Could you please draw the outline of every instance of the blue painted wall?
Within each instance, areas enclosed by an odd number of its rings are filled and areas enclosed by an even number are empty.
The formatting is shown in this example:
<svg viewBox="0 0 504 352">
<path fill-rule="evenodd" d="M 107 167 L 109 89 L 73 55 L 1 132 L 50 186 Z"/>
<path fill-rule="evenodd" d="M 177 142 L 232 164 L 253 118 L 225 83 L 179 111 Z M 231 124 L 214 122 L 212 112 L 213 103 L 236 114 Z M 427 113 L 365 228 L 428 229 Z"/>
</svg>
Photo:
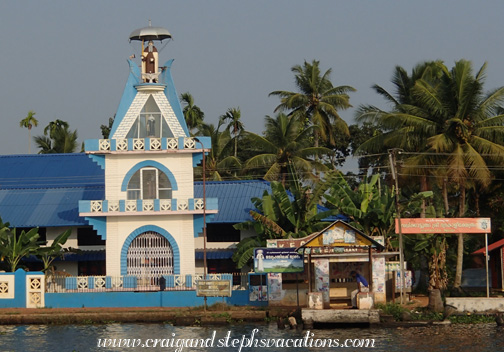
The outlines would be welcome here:
<svg viewBox="0 0 504 352">
<path fill-rule="evenodd" d="M 4 298 L 0 299 L 0 308 L 26 308 L 26 278 L 27 272 L 19 268 L 15 273 L 10 272 L 8 273 L 0 273 L 0 278 L 3 276 L 15 276 L 14 287 L 14 291 L 15 297 L 11 299 L 9 298 Z M 30 272 L 29 275 L 43 275 L 43 272 Z"/>
<path fill-rule="evenodd" d="M 192 307 L 204 305 L 204 297 L 196 297 L 196 291 L 165 291 L 161 292 L 105 292 L 83 293 L 46 293 L 45 298 L 45 304 L 47 308 L 74 308 L 91 307 L 95 308 L 100 307 Z M 232 297 L 207 297 L 207 304 L 210 305 L 220 302 L 224 302 L 230 305 L 236 305 L 240 306 L 249 305 L 256 302 L 248 302 L 248 290 L 232 291 Z M 258 302 L 259 304 L 252 305 L 267 305 L 267 302 Z"/>
</svg>

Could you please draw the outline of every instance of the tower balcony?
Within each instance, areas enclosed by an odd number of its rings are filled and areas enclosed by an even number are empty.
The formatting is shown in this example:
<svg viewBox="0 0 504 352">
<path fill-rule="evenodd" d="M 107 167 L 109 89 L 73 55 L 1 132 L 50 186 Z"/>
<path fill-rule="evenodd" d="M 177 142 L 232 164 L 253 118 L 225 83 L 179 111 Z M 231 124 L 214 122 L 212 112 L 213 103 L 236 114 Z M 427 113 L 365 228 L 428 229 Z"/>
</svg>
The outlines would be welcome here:
<svg viewBox="0 0 504 352">
<path fill-rule="evenodd" d="M 194 137 L 160 138 L 152 138 L 148 137 L 146 138 L 105 139 L 93 139 L 85 141 L 85 151 L 89 154 L 107 154 L 129 152 L 170 151 L 190 152 L 201 151 L 201 145 Z M 205 149 L 210 148 L 210 137 L 199 137 Z"/>
<path fill-rule="evenodd" d="M 79 216 L 84 217 L 109 216 L 153 215 L 172 215 L 195 214 L 216 214 L 218 211 L 218 198 L 207 198 L 205 202 L 202 198 L 194 198 L 190 199 L 149 199 L 127 200 L 79 200 Z M 204 205 L 206 202 L 206 210 Z"/>
</svg>

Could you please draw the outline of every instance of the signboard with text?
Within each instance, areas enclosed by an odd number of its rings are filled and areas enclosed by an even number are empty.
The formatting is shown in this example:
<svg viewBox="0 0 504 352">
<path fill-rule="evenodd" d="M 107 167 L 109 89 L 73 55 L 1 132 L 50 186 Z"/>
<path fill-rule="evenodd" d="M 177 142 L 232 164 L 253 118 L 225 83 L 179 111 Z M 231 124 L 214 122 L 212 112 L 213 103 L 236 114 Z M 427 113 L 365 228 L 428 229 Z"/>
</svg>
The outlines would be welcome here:
<svg viewBox="0 0 504 352">
<path fill-rule="evenodd" d="M 401 229 L 403 234 L 422 234 L 439 233 L 437 234 L 446 233 L 481 233 L 483 234 L 491 232 L 491 222 L 490 218 L 416 218 L 414 219 L 401 219 Z M 395 229 L 396 233 L 399 233 L 398 223 L 398 219 L 395 220 Z"/>
<path fill-rule="evenodd" d="M 303 257 L 295 251 L 295 248 L 256 248 L 254 255 L 254 271 L 257 273 L 266 273 L 264 272 L 273 273 L 296 272 L 304 272 L 304 266 Z"/>
<path fill-rule="evenodd" d="M 231 280 L 198 280 L 196 283 L 196 293 L 198 297 L 206 296 L 207 297 L 231 297 Z"/>
</svg>

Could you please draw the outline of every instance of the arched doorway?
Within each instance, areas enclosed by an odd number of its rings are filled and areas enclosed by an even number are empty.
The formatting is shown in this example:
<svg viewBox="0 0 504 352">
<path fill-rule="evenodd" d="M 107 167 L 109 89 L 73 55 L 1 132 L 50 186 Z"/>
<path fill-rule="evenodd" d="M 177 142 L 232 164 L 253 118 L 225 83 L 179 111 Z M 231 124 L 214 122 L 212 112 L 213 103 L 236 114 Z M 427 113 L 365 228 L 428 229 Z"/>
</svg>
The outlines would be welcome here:
<svg viewBox="0 0 504 352">
<path fill-rule="evenodd" d="M 132 240 L 127 252 L 127 275 L 137 276 L 139 285 L 159 285 L 159 280 L 161 276 L 174 274 L 174 264 L 172 247 L 167 239 L 159 233 L 153 231 L 149 231 L 141 234 Z"/>
</svg>

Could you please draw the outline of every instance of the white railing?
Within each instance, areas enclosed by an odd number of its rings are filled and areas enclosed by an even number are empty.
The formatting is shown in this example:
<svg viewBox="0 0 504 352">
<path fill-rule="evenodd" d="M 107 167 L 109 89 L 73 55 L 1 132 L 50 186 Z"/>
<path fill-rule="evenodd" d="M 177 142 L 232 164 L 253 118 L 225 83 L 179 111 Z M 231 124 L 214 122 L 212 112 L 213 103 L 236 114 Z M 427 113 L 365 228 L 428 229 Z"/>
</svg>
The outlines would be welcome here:
<svg viewBox="0 0 504 352">
<path fill-rule="evenodd" d="M 197 281 L 203 279 L 203 275 L 165 275 L 160 277 L 148 276 L 58 276 L 46 275 L 46 292 L 53 293 L 88 292 L 140 291 L 158 291 L 163 290 L 172 291 L 195 290 Z M 214 280 L 233 280 L 233 289 L 246 289 L 248 286 L 247 277 L 247 273 L 236 273 L 232 274 L 208 274 L 206 278 Z"/>
</svg>

